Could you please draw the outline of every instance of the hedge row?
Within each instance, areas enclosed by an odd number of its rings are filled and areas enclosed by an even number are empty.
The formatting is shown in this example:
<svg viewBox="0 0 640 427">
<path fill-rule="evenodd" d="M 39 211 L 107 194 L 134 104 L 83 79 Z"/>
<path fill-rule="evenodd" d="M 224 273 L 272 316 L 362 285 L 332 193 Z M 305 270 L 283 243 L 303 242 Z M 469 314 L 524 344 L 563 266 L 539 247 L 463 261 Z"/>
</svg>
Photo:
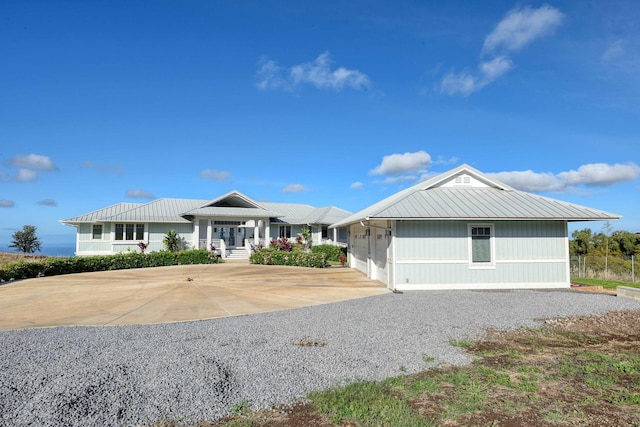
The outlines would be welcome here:
<svg viewBox="0 0 640 427">
<path fill-rule="evenodd" d="M 18 262 L 0 266 L 0 282 L 15 279 L 22 279 L 75 273 L 163 266 L 193 264 L 208 264 L 220 262 L 220 258 L 211 252 L 204 250 L 193 250 L 189 251 L 174 252 L 164 251 L 147 254 L 131 252 L 113 255 L 62 258 L 54 257 L 35 262 Z"/>
<path fill-rule="evenodd" d="M 325 254 L 327 261 L 332 261 L 339 262 L 341 254 L 345 256 L 347 255 L 347 248 L 334 245 L 324 244 L 322 245 L 313 246 L 311 250 L 313 254 L 314 253 L 321 253 Z"/>
<path fill-rule="evenodd" d="M 272 265 L 280 265 L 293 266 L 308 267 L 323 268 L 327 266 L 327 261 L 324 253 L 313 253 L 294 251 L 290 252 L 277 250 L 270 248 L 264 248 L 253 253 L 250 257 L 250 262 L 253 264 Z"/>
</svg>

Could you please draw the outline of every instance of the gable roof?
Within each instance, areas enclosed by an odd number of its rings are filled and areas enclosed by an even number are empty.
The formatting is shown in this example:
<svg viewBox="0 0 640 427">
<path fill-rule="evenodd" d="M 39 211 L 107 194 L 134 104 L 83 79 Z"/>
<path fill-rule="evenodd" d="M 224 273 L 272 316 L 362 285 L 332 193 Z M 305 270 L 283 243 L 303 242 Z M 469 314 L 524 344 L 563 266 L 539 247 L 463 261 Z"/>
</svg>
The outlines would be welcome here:
<svg viewBox="0 0 640 427">
<path fill-rule="evenodd" d="M 382 219 L 438 219 L 499 220 L 556 220 L 579 221 L 620 219 L 618 215 L 517 190 L 486 175 L 466 164 L 410 187 L 384 199 L 332 225 L 336 227 L 367 220 Z"/>
<path fill-rule="evenodd" d="M 351 213 L 335 207 L 316 208 L 305 204 L 273 203 L 268 202 L 260 203 L 235 190 L 214 199 L 208 200 L 164 198 L 145 203 L 120 203 L 79 216 L 62 220 L 60 222 L 70 224 L 105 222 L 137 222 L 160 223 L 190 223 L 195 216 L 206 216 L 229 217 L 243 219 L 261 219 L 276 218 L 280 221 L 292 224 L 329 224 L 347 217 Z"/>
</svg>

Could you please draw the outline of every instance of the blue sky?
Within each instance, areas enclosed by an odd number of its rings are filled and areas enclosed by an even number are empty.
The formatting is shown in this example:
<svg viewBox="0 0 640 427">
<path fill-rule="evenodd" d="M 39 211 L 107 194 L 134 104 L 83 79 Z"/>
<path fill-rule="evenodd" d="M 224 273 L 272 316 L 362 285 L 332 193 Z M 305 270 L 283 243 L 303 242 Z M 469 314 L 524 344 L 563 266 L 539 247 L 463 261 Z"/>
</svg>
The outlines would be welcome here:
<svg viewBox="0 0 640 427">
<path fill-rule="evenodd" d="M 12 234 L 26 224 L 36 225 L 42 241 L 73 242 L 75 230 L 57 221 L 123 201 L 143 202 L 162 197 L 210 199 L 235 189 L 257 200 L 333 205 L 355 212 L 426 177 L 467 163 L 517 188 L 623 215 L 613 228 L 640 232 L 640 5 L 636 1 L 470 2 L 390 1 L 61 1 L 3 0 L 0 9 L 0 244 L 8 243 Z M 600 231 L 601 223 L 579 223 L 571 228 L 588 227 Z"/>
</svg>

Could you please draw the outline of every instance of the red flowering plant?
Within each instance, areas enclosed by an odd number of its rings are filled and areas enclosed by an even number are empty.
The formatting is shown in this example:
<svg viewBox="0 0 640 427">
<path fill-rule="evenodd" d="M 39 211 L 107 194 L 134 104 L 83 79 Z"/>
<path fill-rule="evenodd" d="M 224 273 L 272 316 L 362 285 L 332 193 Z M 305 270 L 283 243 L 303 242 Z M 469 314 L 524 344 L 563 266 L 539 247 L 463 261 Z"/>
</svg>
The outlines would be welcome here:
<svg viewBox="0 0 640 427">
<path fill-rule="evenodd" d="M 140 247 L 141 253 L 145 253 L 146 248 L 148 247 L 148 243 L 145 243 L 141 241 L 138 244 L 139 249 Z"/>
</svg>

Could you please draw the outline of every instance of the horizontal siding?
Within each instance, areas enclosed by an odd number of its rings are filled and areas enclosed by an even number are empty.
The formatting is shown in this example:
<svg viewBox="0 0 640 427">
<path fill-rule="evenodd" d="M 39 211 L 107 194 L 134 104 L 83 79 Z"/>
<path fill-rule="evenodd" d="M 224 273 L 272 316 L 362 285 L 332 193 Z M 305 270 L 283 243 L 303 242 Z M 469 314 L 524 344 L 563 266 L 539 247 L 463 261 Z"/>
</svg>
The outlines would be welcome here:
<svg viewBox="0 0 640 427">
<path fill-rule="evenodd" d="M 91 240 L 93 241 L 79 241 L 79 252 L 106 252 L 111 251 L 111 242 L 109 241 Z"/>
</svg>

